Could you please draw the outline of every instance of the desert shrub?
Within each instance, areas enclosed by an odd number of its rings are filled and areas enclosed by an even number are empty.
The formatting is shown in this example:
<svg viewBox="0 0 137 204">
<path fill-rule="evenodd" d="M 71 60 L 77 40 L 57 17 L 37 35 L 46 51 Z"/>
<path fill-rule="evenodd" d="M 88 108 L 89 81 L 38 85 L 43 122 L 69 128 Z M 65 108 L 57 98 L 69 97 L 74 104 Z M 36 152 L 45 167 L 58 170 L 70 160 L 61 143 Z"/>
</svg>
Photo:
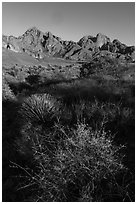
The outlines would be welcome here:
<svg viewBox="0 0 137 204">
<path fill-rule="evenodd" d="M 116 103 L 108 102 L 101 102 L 95 98 L 93 99 L 95 100 L 91 101 L 80 100 L 76 102 L 71 104 L 70 107 L 68 107 L 69 116 L 74 124 L 77 121 L 81 121 L 82 123 L 84 119 L 90 126 L 97 128 L 95 127 L 97 127 L 101 125 L 102 121 L 109 123 L 116 120 L 120 117 L 122 110 L 122 104 L 121 106 L 120 102 Z"/>
<path fill-rule="evenodd" d="M 43 132 L 41 127 L 36 127 L 30 126 L 24 127 L 23 134 L 22 134 L 25 139 L 25 143 L 25 147 L 29 146 L 29 150 L 31 153 L 33 159 L 31 160 L 35 165 L 35 169 L 23 168 L 21 167 L 26 176 L 25 182 L 20 187 L 20 189 L 26 188 L 31 189 L 34 185 L 37 189 L 36 198 L 37 201 L 57 201 L 55 202 L 64 201 L 78 201 L 79 199 L 84 200 L 83 195 L 86 190 L 88 199 L 90 196 L 90 201 L 97 201 L 97 195 L 103 194 L 102 195 L 101 201 L 103 201 L 103 195 L 104 187 L 101 181 L 105 181 L 105 185 L 107 186 L 107 181 L 114 183 L 115 177 L 118 174 L 124 171 L 125 168 L 122 163 L 122 159 L 123 157 L 121 153 L 122 149 L 122 146 L 118 147 L 113 143 L 113 137 L 110 132 L 106 132 L 103 127 L 99 129 L 94 130 L 84 123 L 79 123 L 73 128 L 64 127 L 60 123 L 56 123 L 52 130 Z M 17 144 L 22 147 L 20 139 Z M 23 154 L 28 155 L 28 151 L 25 150 Z M 90 192 L 87 192 L 87 189 L 90 189 Z M 17 164 L 16 167 L 21 168 Z M 112 191 L 107 193 L 112 194 Z"/>
<path fill-rule="evenodd" d="M 80 77 L 88 77 L 94 74 L 100 74 L 98 73 L 107 74 L 112 74 L 110 75 L 115 76 L 115 71 L 116 71 L 119 64 L 118 60 L 116 59 L 112 59 L 111 57 L 105 56 L 101 56 L 98 58 L 93 59 L 91 62 L 86 62 L 86 63 L 84 62 L 80 68 Z"/>
<path fill-rule="evenodd" d="M 117 102 L 101 102 L 96 99 L 93 102 L 81 100 L 79 102 L 71 104 L 71 105 L 66 112 L 62 117 L 64 116 L 68 117 L 67 123 L 71 126 L 73 126 L 78 121 L 82 122 L 84 121 L 90 125 L 93 129 L 100 128 L 102 125 L 102 120 L 104 124 L 105 122 L 105 129 L 107 130 L 111 130 L 114 134 L 117 133 L 115 137 L 115 140 L 119 143 L 133 143 L 134 144 L 135 123 L 135 112 L 134 108 L 126 106 L 121 101 Z M 129 138 L 129 133 L 131 137 Z M 62 121 L 65 121 L 65 117 L 64 120 Z M 131 141 L 132 138 L 132 142 Z"/>
<path fill-rule="evenodd" d="M 38 75 L 29 75 L 26 79 L 26 80 L 30 85 L 34 85 L 39 83 L 40 79 L 40 76 Z"/>
<path fill-rule="evenodd" d="M 48 94 L 34 94 L 24 100 L 24 101 L 21 108 L 20 113 L 23 119 L 28 121 L 35 122 L 42 124 L 48 121 L 52 121 L 50 120 L 55 117 L 58 113 L 60 108 L 60 104 L 58 100 L 52 96 Z"/>
<path fill-rule="evenodd" d="M 9 83 L 11 89 L 16 96 L 19 94 L 23 93 L 24 91 L 31 92 L 32 89 L 30 85 L 24 82 L 15 82 L 17 83 L 13 82 L 15 83 Z"/>
<path fill-rule="evenodd" d="M 81 202 L 93 202 L 93 198 L 90 184 L 86 184 L 88 185 L 83 187 L 82 188 L 80 195 L 81 195 L 78 201 Z"/>
<path fill-rule="evenodd" d="M 97 68 L 101 68 L 101 64 L 97 64 L 96 62 L 96 64 L 92 63 L 83 63 L 81 67 L 80 68 L 80 77 L 88 77 L 90 75 L 94 74 L 97 70 Z"/>
<path fill-rule="evenodd" d="M 2 84 L 2 96 L 3 100 L 15 100 L 16 98 L 14 94 L 10 88 L 8 84 L 5 79 L 3 79 Z"/>
</svg>

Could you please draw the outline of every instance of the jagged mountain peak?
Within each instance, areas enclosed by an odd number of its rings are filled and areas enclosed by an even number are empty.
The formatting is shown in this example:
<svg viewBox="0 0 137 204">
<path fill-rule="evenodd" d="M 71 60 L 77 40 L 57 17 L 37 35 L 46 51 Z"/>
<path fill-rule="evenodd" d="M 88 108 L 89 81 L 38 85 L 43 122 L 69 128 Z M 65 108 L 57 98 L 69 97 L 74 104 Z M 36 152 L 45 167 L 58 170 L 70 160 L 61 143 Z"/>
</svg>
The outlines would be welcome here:
<svg viewBox="0 0 137 204">
<path fill-rule="evenodd" d="M 94 37 L 91 35 L 86 35 L 81 38 L 82 39 L 92 39 Z"/>
<path fill-rule="evenodd" d="M 106 38 L 106 35 L 100 32 L 98 33 L 97 33 L 96 37 L 104 37 L 105 36 Z"/>
<path fill-rule="evenodd" d="M 36 36 L 41 36 L 39 35 L 43 34 L 43 32 L 39 30 L 36 26 L 32 26 L 34 27 L 29 27 L 31 28 L 27 29 L 27 31 L 21 36 L 18 37 L 21 38 L 25 36 L 33 35 Z"/>
<path fill-rule="evenodd" d="M 122 45 L 127 46 L 125 44 L 121 43 L 118 39 L 114 39 L 112 43 L 115 44 L 120 45 Z"/>
<path fill-rule="evenodd" d="M 114 39 L 113 42 L 113 43 L 116 42 L 121 43 L 118 39 Z"/>
<path fill-rule="evenodd" d="M 7 36 L 3 35 L 2 40 L 2 46 L 5 48 L 13 50 L 11 51 L 20 52 L 25 52 L 30 55 L 37 58 L 44 58 L 45 55 L 50 56 L 79 60 L 83 60 L 87 58 L 91 58 L 92 60 L 92 55 L 97 52 L 102 52 L 100 51 L 106 50 L 113 53 L 127 54 L 131 55 L 134 51 L 134 46 L 130 47 L 127 46 L 123 44 L 118 40 L 116 39 L 111 42 L 109 37 L 108 37 L 100 32 L 95 37 L 91 35 L 86 35 L 79 40 L 78 42 L 62 40 L 60 37 L 56 36 L 49 31 L 45 32 L 40 31 L 36 26 L 32 26 L 21 36 L 17 38 L 13 36 Z"/>
<path fill-rule="evenodd" d="M 41 31 L 35 26 L 31 26 L 33 27 L 28 28 L 26 32 L 32 32 Z"/>
<path fill-rule="evenodd" d="M 50 37 L 53 37 L 53 34 L 49 31 L 45 32 L 44 34 Z"/>
<path fill-rule="evenodd" d="M 97 41 L 100 40 L 106 40 L 110 42 L 110 38 L 107 36 L 101 33 L 98 33 L 96 36 Z"/>
</svg>

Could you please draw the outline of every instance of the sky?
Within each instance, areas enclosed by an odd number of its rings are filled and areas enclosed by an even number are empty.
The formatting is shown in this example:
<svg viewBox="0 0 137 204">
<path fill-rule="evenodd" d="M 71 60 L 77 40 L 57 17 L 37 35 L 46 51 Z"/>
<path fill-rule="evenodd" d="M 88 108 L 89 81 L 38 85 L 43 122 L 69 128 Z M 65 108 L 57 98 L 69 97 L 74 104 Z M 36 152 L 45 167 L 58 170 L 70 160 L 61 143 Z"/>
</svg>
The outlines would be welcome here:
<svg viewBox="0 0 137 204">
<path fill-rule="evenodd" d="M 135 2 L 2 2 L 2 33 L 6 35 L 12 35 L 17 37 L 23 34 L 28 28 L 35 26 L 40 30 L 44 32 L 50 31 L 53 34 L 60 37 L 64 40 L 72 40 L 77 42 L 79 39 L 86 35 L 90 35 L 95 36 L 99 33 L 106 34 L 111 40 L 117 39 L 126 44 L 127 45 L 135 45 Z"/>
</svg>

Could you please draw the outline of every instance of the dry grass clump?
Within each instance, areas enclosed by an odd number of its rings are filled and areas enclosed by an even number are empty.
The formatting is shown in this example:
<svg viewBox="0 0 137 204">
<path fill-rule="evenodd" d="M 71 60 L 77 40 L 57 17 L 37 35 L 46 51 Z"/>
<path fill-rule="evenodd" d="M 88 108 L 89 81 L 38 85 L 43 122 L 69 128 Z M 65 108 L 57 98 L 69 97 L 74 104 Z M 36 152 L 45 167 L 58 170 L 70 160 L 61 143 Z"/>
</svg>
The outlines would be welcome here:
<svg viewBox="0 0 137 204">
<path fill-rule="evenodd" d="M 102 121 L 108 123 L 114 121 L 120 117 L 123 109 L 122 105 L 119 103 L 105 102 L 99 102 L 99 101 L 95 99 L 94 101 L 88 101 L 80 100 L 80 101 L 76 103 L 72 103 L 70 107 L 68 109 L 71 116 L 71 121 L 72 119 L 75 124 L 77 120 L 83 122 L 83 118 L 90 126 L 94 127 L 92 126 L 96 127 L 101 125 Z"/>
</svg>

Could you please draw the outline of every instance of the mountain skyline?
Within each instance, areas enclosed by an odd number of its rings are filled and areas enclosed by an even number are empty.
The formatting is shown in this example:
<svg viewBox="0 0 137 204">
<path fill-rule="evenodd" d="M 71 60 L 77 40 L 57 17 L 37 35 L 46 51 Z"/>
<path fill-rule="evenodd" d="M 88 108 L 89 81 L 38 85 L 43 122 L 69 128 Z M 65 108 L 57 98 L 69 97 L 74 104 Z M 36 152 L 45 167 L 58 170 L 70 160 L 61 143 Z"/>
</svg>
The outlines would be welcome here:
<svg viewBox="0 0 137 204">
<path fill-rule="evenodd" d="M 93 56 L 96 55 L 103 55 L 101 54 L 109 55 L 113 57 L 119 58 L 120 56 L 124 59 L 129 59 L 132 61 L 134 61 L 135 46 L 127 46 L 119 41 L 120 40 L 116 39 L 111 42 L 110 38 L 107 36 L 100 33 L 99 33 L 95 36 L 83 36 L 78 42 L 70 41 L 66 41 L 57 36 L 56 36 L 50 32 L 43 32 L 36 28 L 37 27 L 32 27 L 27 30 L 23 35 L 18 37 L 19 38 L 12 36 L 7 36 L 3 35 L 2 38 L 2 47 L 7 49 L 8 50 L 9 49 L 15 52 L 19 52 L 23 53 L 25 52 L 31 56 L 38 59 L 42 59 L 45 57 L 56 57 L 75 60 L 77 61 L 82 60 L 90 60 L 95 57 Z M 104 49 L 105 53 L 101 53 Z"/>
<path fill-rule="evenodd" d="M 94 35 L 93 36 L 90 32 L 90 34 L 86 34 L 82 36 L 80 36 L 82 37 L 76 40 L 78 41 L 67 39 L 63 39 L 61 36 L 57 35 L 53 35 L 56 33 L 53 33 L 50 31 L 49 30 L 45 31 L 41 29 L 40 29 L 34 25 L 35 26 L 31 26 L 25 30 L 24 31 L 24 32 L 19 35 L 15 35 L 9 34 L 10 35 L 5 35 L 5 33 L 2 33 L 2 36 L 11 37 L 19 38 L 20 37 L 26 33 L 27 32 L 31 30 L 37 30 L 43 33 L 44 34 L 48 33 L 59 38 L 64 41 L 71 41 L 75 43 L 78 43 L 83 37 L 87 37 L 88 38 L 90 36 L 94 37 L 93 38 L 100 34 L 109 38 L 112 43 L 114 40 L 116 40 L 120 41 L 120 43 L 125 44 L 127 46 L 128 46 L 125 42 L 121 42 L 120 40 L 121 39 L 116 39 L 117 38 L 111 39 L 111 37 L 107 35 L 106 34 L 101 32 L 97 33 Z M 134 46 L 133 44 L 129 46 Z"/>
<path fill-rule="evenodd" d="M 106 35 L 110 37 L 111 41 L 118 38 L 121 42 L 126 44 L 130 46 L 135 44 L 135 2 L 126 2 L 122 3 L 118 2 L 102 2 L 104 3 L 96 2 L 39 2 L 3 2 L 2 5 L 2 33 L 5 35 L 12 35 L 17 37 L 21 35 L 29 28 L 34 26 L 41 30 L 45 32 L 49 31 L 60 37 L 64 40 L 71 40 L 77 42 L 81 38 L 86 35 L 91 35 L 95 36 L 98 32 Z"/>
</svg>

